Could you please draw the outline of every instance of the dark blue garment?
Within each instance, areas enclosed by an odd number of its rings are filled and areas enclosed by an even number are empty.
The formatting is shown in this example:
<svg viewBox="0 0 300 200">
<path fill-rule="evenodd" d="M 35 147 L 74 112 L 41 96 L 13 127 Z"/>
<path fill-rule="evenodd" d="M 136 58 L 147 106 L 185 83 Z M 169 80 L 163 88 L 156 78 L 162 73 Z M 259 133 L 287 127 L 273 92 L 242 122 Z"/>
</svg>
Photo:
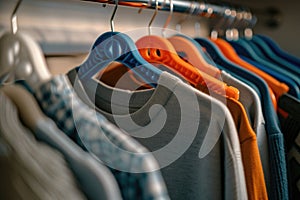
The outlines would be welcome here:
<svg viewBox="0 0 300 200">
<path fill-rule="evenodd" d="M 240 56 L 243 60 L 262 70 L 275 78 L 281 82 L 282 82 L 288 85 L 290 89 L 288 92 L 290 94 L 295 97 L 299 99 L 300 97 L 300 92 L 299 88 L 295 82 L 291 79 L 290 78 L 279 73 L 270 69 L 259 63 L 251 59 L 244 56 Z"/>
<path fill-rule="evenodd" d="M 259 89 L 262 95 L 262 103 L 263 113 L 265 118 L 266 124 L 266 129 L 268 136 L 269 149 L 270 159 L 270 175 L 271 173 L 270 187 L 268 190 L 269 199 L 276 200 L 288 200 L 288 188 L 287 175 L 285 155 L 284 140 L 283 135 L 279 127 L 279 124 L 277 116 L 273 106 L 268 87 L 264 80 L 249 71 L 244 69 L 233 63 L 224 57 L 220 51 L 212 42 L 207 39 L 195 39 L 201 45 L 206 48 L 207 51 L 216 63 L 226 68 L 226 71 L 230 73 L 234 72 L 236 74 L 242 77 L 255 84 Z"/>
<path fill-rule="evenodd" d="M 299 67 L 298 67 L 284 59 L 276 55 L 275 53 L 264 40 L 259 37 L 255 36 L 253 36 L 252 40 L 246 40 L 251 44 L 252 44 L 258 48 L 260 50 L 255 52 L 264 59 L 268 61 L 269 61 L 277 66 L 289 71 L 290 72 L 296 74 L 299 78 L 300 76 L 300 72 Z"/>
<path fill-rule="evenodd" d="M 246 41 L 240 39 L 237 41 L 229 41 L 229 42 L 236 51 L 238 55 L 247 57 L 260 63 L 272 70 L 282 74 L 283 75 L 288 77 L 294 81 L 297 85 L 299 88 L 300 86 L 300 78 L 296 75 L 278 66 L 259 57 L 253 49 Z"/>
<path fill-rule="evenodd" d="M 265 41 L 274 52 L 276 55 L 280 57 L 297 66 L 298 68 L 299 71 L 300 69 L 300 58 L 294 56 L 288 53 L 283 50 L 270 38 L 266 36 L 261 35 L 257 35 L 255 36 L 259 37 Z"/>
</svg>

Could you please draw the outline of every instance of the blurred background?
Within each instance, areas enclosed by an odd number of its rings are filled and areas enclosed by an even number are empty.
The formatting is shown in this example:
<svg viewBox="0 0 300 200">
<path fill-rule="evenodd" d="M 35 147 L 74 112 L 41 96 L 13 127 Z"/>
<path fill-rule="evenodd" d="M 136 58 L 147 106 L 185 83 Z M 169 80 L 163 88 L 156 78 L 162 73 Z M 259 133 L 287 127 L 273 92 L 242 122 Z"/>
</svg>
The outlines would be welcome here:
<svg viewBox="0 0 300 200">
<path fill-rule="evenodd" d="M 32 35 L 40 44 L 47 55 L 56 54 L 67 54 L 87 52 L 97 36 L 110 29 L 109 20 L 112 12 L 113 6 L 95 2 L 90 2 L 75 0 L 23 0 L 18 12 L 18 23 L 19 29 Z M 300 57 L 300 1 L 296 0 L 228 0 L 224 1 L 214 0 L 208 0 L 204 2 L 215 4 L 236 6 L 238 8 L 242 8 L 249 9 L 258 19 L 254 29 L 254 33 L 267 35 L 274 39 L 283 49 L 299 57 Z M 139 8 L 124 7 L 120 5 L 115 18 L 116 31 L 137 33 L 136 29 L 145 29 L 153 13 L 152 9 L 145 9 L 139 14 Z M 202 17 L 186 17 L 186 14 L 174 13 L 170 24 L 168 28 L 174 31 L 179 22 L 181 23 L 181 31 L 190 36 L 208 36 L 212 27 L 214 26 L 215 21 Z M 10 16 L 17 2 L 16 0 L 0 0 L 0 34 L 10 29 Z M 162 27 L 168 16 L 168 12 L 164 11 L 160 11 L 155 19 L 153 23 L 153 27 Z M 195 23 L 198 28 L 195 30 Z"/>
</svg>

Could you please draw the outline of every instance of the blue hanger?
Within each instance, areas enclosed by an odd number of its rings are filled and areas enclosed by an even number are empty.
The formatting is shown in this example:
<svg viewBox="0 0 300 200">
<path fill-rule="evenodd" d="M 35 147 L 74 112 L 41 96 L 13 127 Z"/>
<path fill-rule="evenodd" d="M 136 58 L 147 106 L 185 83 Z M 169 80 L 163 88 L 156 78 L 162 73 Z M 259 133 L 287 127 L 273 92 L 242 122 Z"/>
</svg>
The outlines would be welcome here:
<svg viewBox="0 0 300 200">
<path fill-rule="evenodd" d="M 246 80 L 251 82 L 252 83 L 257 87 L 258 87 L 262 94 L 267 93 L 265 94 L 269 94 L 267 84 L 258 76 L 254 74 L 234 63 L 227 59 L 214 43 L 208 39 L 204 38 L 195 38 L 195 42 L 196 40 L 201 46 L 205 47 L 207 51 L 216 63 L 220 69 L 224 70 L 228 72 L 234 76 L 238 78 L 241 77 Z M 271 110 L 274 110 L 272 105 L 268 103 L 272 101 L 270 95 L 264 95 L 264 99 L 267 101 L 262 101 L 262 105 L 267 104 L 267 106 L 271 108 Z"/>
<path fill-rule="evenodd" d="M 210 56 L 205 52 L 203 50 L 200 44 L 198 43 L 192 38 L 188 36 L 181 34 L 177 34 L 174 36 L 178 36 L 186 39 L 192 43 L 196 47 L 198 51 L 205 60 L 208 63 L 213 66 L 216 66 L 216 64 Z M 180 55 L 185 53 L 183 52 L 177 52 Z M 183 55 L 182 57 L 184 57 Z"/>
<path fill-rule="evenodd" d="M 239 56 L 242 58 L 242 59 L 258 68 L 269 74 L 275 78 L 279 81 L 284 83 L 288 85 L 289 87 L 289 91 L 287 92 L 297 98 L 299 98 L 300 96 L 300 92 L 299 87 L 295 81 L 293 79 L 286 75 L 272 69 L 252 59 L 242 55 Z M 249 41 L 245 39 L 241 39 L 247 42 L 246 47 L 247 46 L 249 46 L 251 48 L 261 57 L 260 53 L 261 54 L 263 54 L 259 48 L 252 42 L 248 42 Z"/>
<path fill-rule="evenodd" d="M 227 59 L 214 43 L 209 40 L 205 38 L 197 38 L 193 40 L 198 43 L 202 46 L 206 48 L 207 53 L 211 59 L 213 59 L 217 67 L 221 70 L 227 71 L 229 73 L 236 78 L 244 82 L 248 85 L 255 90 L 259 97 L 261 98 L 261 94 L 260 91 L 256 85 L 247 79 L 247 77 L 243 77 L 243 73 L 245 75 L 242 71 L 240 75 L 239 75 L 234 72 L 238 71 L 239 66 Z M 217 57 L 221 58 L 219 60 L 220 62 L 216 61 Z"/>
<path fill-rule="evenodd" d="M 268 60 L 291 72 L 296 74 L 300 77 L 300 73 L 299 66 L 296 66 L 286 60 L 281 58 L 277 56 L 264 40 L 259 37 L 255 36 L 253 36 L 252 40 L 249 40 L 249 42 L 253 44 L 259 48 L 260 50 L 261 51 L 257 52 L 259 55 L 260 56 L 266 60 Z"/>
<path fill-rule="evenodd" d="M 206 38 L 195 38 L 194 41 L 195 41 L 203 47 L 206 48 L 207 51 L 216 64 L 219 64 L 223 66 L 222 63 L 227 65 L 229 66 L 233 66 L 237 68 L 241 68 L 239 66 L 227 59 L 215 44 L 208 39 Z"/>
<path fill-rule="evenodd" d="M 295 65 L 299 68 L 300 68 L 300 58 L 299 58 L 288 53 L 280 48 L 278 44 L 277 44 L 270 38 L 266 36 L 257 34 L 256 36 L 262 39 L 265 43 L 269 45 L 269 46 L 273 51 L 276 55 L 282 58 Z"/>
<path fill-rule="evenodd" d="M 288 77 L 282 74 L 275 71 L 273 71 L 267 67 L 259 63 L 244 56 L 240 56 L 243 60 L 249 63 L 262 70 L 271 75 L 279 81 L 285 83 L 289 86 L 289 90 L 288 93 L 295 97 L 299 99 L 300 97 L 300 89 L 294 81 Z"/>
<path fill-rule="evenodd" d="M 270 70 L 275 71 L 284 75 L 288 77 L 294 81 L 296 83 L 299 88 L 300 86 L 300 79 L 296 75 L 269 62 L 265 60 L 259 56 L 257 54 L 247 41 L 242 39 L 240 39 L 236 41 L 228 41 L 234 48 L 237 52 L 238 54 L 249 58 L 260 63 L 261 64 L 269 68 Z"/>
<path fill-rule="evenodd" d="M 115 61 L 123 64 L 133 71 L 148 84 L 155 87 L 159 77 L 162 71 L 158 69 L 149 63 L 139 54 L 138 50 L 133 41 L 130 37 L 122 33 L 114 32 L 113 21 L 114 16 L 116 12 L 118 5 L 118 1 L 116 1 L 116 6 L 113 12 L 111 19 L 111 32 L 107 32 L 98 37 L 94 44 L 90 53 L 88 57 L 84 63 L 79 67 L 78 74 L 81 80 L 89 80 L 97 73 L 102 69 L 104 69 L 110 62 Z"/>
</svg>

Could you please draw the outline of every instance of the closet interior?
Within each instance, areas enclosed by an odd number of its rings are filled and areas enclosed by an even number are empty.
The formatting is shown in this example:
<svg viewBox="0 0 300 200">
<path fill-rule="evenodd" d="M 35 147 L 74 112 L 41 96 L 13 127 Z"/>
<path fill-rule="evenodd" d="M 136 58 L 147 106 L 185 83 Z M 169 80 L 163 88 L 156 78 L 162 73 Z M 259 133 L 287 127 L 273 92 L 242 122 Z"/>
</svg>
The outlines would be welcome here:
<svg viewBox="0 0 300 200">
<path fill-rule="evenodd" d="M 0 184 L 0 199 L 158 199 L 285 199 L 300 199 L 300 51 L 297 38 L 298 27 L 296 23 L 298 2 L 293 0 L 288 3 L 277 1 L 231 1 L 209 0 L 205 1 L 173 0 L 5 0 L 0 2 L 0 165 L 2 174 Z"/>
</svg>

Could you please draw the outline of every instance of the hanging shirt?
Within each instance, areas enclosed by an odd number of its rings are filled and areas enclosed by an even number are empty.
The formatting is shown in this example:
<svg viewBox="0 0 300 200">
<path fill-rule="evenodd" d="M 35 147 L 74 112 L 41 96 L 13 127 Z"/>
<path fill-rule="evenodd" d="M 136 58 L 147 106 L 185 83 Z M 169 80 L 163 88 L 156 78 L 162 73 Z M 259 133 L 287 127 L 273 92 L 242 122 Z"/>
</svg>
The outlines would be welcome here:
<svg viewBox="0 0 300 200">
<path fill-rule="evenodd" d="M 229 109 L 233 117 L 238 134 L 241 147 L 242 156 L 245 174 L 246 178 L 246 182 L 248 195 L 248 199 L 256 200 L 260 199 L 268 199 L 267 191 L 263 173 L 262 166 L 258 149 L 256 137 L 255 133 L 252 129 L 245 110 L 242 104 L 238 101 L 230 98 L 226 98 L 226 101 L 223 101 L 223 97 L 219 95 L 210 93 L 207 87 L 198 84 L 197 89 L 207 94 L 212 95 L 217 99 L 221 100 Z"/>
<path fill-rule="evenodd" d="M 240 39 L 237 41 L 230 41 L 230 43 L 235 50 L 238 54 L 238 55 L 242 55 L 251 59 L 252 60 L 256 61 L 273 71 L 275 71 L 282 74 L 287 77 L 288 77 L 294 81 L 297 85 L 299 88 L 300 86 L 300 81 L 299 77 L 295 74 L 287 70 L 282 68 L 277 65 L 258 56 L 254 48 L 258 48 L 256 46 L 250 45 L 252 44 L 247 42 L 244 40 Z"/>
<path fill-rule="evenodd" d="M 275 94 L 277 98 L 288 91 L 289 87 L 283 83 L 280 82 L 276 79 L 263 71 L 248 63 L 242 60 L 235 51 L 234 49 L 229 43 L 222 39 L 215 39 L 217 40 L 212 40 L 219 48 L 226 57 L 233 62 L 246 69 L 258 75 L 265 80 L 270 88 Z"/>
<path fill-rule="evenodd" d="M 281 57 L 276 55 L 274 52 L 265 41 L 258 36 L 254 35 L 250 41 L 250 45 L 251 43 L 254 44 L 257 48 L 254 49 L 258 49 L 257 54 L 264 59 L 268 61 L 270 61 L 275 64 L 282 68 L 291 72 L 299 77 L 300 77 L 300 75 L 299 66 L 297 66 L 291 63 L 286 60 L 281 58 Z"/>
<path fill-rule="evenodd" d="M 120 187 L 123 199 L 169 199 L 167 191 L 157 163 L 151 154 L 142 146 L 108 121 L 100 114 L 91 109 L 80 100 L 75 93 L 66 77 L 62 75 L 56 76 L 33 91 L 45 114 L 54 120 L 59 128 L 76 141 L 80 146 L 93 154 L 109 167 L 116 179 Z"/>
<path fill-rule="evenodd" d="M 271 38 L 264 35 L 259 35 L 257 34 L 256 36 L 264 40 L 270 47 L 274 52 L 275 53 L 280 57 L 297 66 L 299 71 L 300 65 L 300 59 L 298 57 L 294 56 L 283 50 L 274 42 Z"/>
<path fill-rule="evenodd" d="M 162 173 L 165 179 L 171 199 L 247 199 L 247 193 L 244 172 L 240 152 L 240 146 L 234 123 L 227 108 L 217 101 L 185 84 L 178 78 L 173 76 L 167 72 L 163 72 L 159 79 L 156 89 L 136 91 L 123 90 L 111 87 L 103 83 L 92 80 L 82 83 L 89 97 L 84 97 L 94 101 L 97 107 L 97 111 L 103 114 L 107 119 L 116 124 L 134 137 L 149 149 L 151 150 L 162 168 Z M 74 80 L 74 87 L 77 93 L 83 98 L 85 91 L 82 91 L 80 80 Z"/>
<path fill-rule="evenodd" d="M 77 145 L 66 136 L 62 131 L 58 129 L 54 122 L 51 119 L 47 118 L 45 119 L 39 119 L 34 130 L 36 138 L 48 144 L 62 153 L 68 163 L 70 168 L 73 172 L 79 183 L 83 191 L 86 195 L 88 199 L 95 200 L 101 199 L 102 200 L 118 200 L 122 199 L 120 190 L 116 181 L 113 175 L 106 166 L 95 160 L 89 153 L 85 152 Z"/>
<path fill-rule="evenodd" d="M 2 93 L 0 93 L 0 116 L 0 166 L 1 170 L 0 189 L 0 199 L 70 199 L 74 200 L 85 199 L 84 195 L 82 194 L 74 177 L 62 155 L 55 150 L 44 144 L 36 141 L 32 133 L 22 125 L 19 119 L 17 110 L 14 104 Z"/>
<path fill-rule="evenodd" d="M 300 90 L 298 86 L 290 77 L 286 76 L 283 74 L 279 72 L 273 70 L 249 58 L 244 56 L 240 56 L 242 59 L 249 63 L 250 63 L 260 69 L 268 73 L 274 77 L 275 78 L 282 82 L 286 83 L 289 87 L 290 88 L 288 92 L 290 94 L 299 99 L 300 97 Z"/>
<path fill-rule="evenodd" d="M 279 127 L 278 120 L 276 113 L 274 109 L 267 85 L 264 80 L 252 73 L 232 63 L 225 59 L 218 56 L 216 50 L 209 43 L 211 42 L 204 39 L 196 40 L 206 47 L 206 49 L 210 54 L 216 63 L 224 68 L 228 73 L 232 72 L 250 81 L 254 84 L 259 88 L 261 95 L 262 109 L 265 119 L 265 124 L 266 130 L 268 137 L 269 153 L 270 179 L 270 188 L 267 188 L 268 190 L 269 199 L 276 199 L 280 200 L 284 199 L 288 199 L 288 186 L 286 164 L 284 145 L 284 140 L 283 135 Z"/>
<path fill-rule="evenodd" d="M 270 172 L 269 159 L 268 140 L 265 126 L 265 122 L 263 114 L 260 100 L 258 96 L 252 88 L 235 78 L 228 73 L 222 70 L 221 76 L 223 81 L 230 85 L 231 85 L 239 89 L 240 93 L 240 97 L 239 100 L 242 104 L 247 114 L 248 118 L 252 125 L 252 127 L 256 135 L 259 151 L 261 161 L 263 166 L 263 170 L 266 184 L 268 189 L 270 186 Z"/>
<path fill-rule="evenodd" d="M 238 130 L 240 141 L 243 161 L 246 179 L 246 182 L 248 194 L 248 199 L 255 199 L 257 200 L 268 199 L 268 197 L 262 165 L 259 152 L 255 133 L 252 129 L 250 125 L 245 111 L 242 105 L 237 101 L 229 99 L 227 102 L 227 105 L 233 117 L 236 126 Z"/>
</svg>

